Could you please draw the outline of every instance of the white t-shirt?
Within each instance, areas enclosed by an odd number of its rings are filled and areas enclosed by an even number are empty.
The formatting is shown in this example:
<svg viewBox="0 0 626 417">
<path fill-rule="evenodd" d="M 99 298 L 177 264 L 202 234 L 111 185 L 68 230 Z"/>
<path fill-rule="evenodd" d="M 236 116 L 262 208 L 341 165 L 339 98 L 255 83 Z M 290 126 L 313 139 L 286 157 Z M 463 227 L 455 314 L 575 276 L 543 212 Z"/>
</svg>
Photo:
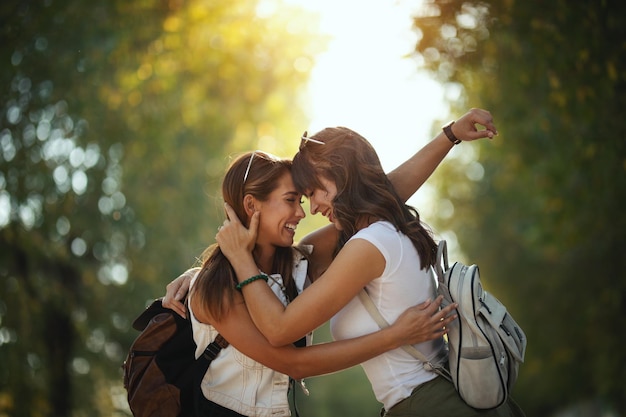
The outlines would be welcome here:
<svg viewBox="0 0 626 417">
<path fill-rule="evenodd" d="M 381 221 L 359 231 L 351 239 L 363 239 L 374 245 L 384 257 L 386 263 L 383 275 L 371 281 L 365 288 L 382 315 L 389 323 L 393 323 L 407 308 L 423 302 L 429 298 L 434 299 L 435 292 L 432 268 L 422 269 L 420 259 L 414 246 L 409 238 L 396 230 L 392 223 Z M 424 370 L 421 362 L 399 347 L 362 363 L 363 368 L 372 386 L 375 396 L 387 410 L 400 401 L 408 397 L 416 386 L 435 378 L 436 374 Z M 348 339 L 375 332 L 380 329 L 357 296 L 331 319 L 331 333 L 336 340 Z M 444 348 L 443 339 L 436 340 L 415 345 L 429 360 L 435 358 L 440 350 Z"/>
</svg>

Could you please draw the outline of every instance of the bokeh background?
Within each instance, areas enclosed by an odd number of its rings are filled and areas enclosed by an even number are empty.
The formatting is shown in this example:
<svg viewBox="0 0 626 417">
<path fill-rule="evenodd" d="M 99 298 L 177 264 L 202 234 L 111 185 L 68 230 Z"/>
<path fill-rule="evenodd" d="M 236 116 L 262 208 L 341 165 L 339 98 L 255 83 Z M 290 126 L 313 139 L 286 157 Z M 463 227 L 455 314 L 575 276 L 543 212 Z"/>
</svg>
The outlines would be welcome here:
<svg viewBox="0 0 626 417">
<path fill-rule="evenodd" d="M 136 333 L 129 324 L 150 300 L 163 294 L 167 283 L 196 261 L 196 257 L 210 244 L 223 217 L 218 189 L 223 172 L 234 154 L 258 148 L 286 157 L 294 155 L 300 134 L 330 125 L 346 125 L 369 137 L 389 170 L 435 135 L 442 124 L 475 106 L 491 110 L 500 134 L 495 140 L 458 145 L 412 202 L 438 235 L 452 243 L 452 257 L 479 264 L 488 290 L 503 300 L 529 337 L 528 351 L 514 395 L 529 417 L 626 416 L 626 357 L 624 353 L 626 300 L 626 126 L 622 112 L 626 107 L 626 3 L 615 0 L 372 1 L 236 0 L 3 0 L 0 6 L 0 322 L 0 416 L 129 416 L 120 366 Z M 378 416 L 379 407 L 360 368 L 308 380 L 311 397 L 295 394 L 302 417 Z M 298 230 L 299 237 L 324 222 L 309 215 Z M 325 326 L 316 333 L 316 341 L 330 340 Z"/>
</svg>

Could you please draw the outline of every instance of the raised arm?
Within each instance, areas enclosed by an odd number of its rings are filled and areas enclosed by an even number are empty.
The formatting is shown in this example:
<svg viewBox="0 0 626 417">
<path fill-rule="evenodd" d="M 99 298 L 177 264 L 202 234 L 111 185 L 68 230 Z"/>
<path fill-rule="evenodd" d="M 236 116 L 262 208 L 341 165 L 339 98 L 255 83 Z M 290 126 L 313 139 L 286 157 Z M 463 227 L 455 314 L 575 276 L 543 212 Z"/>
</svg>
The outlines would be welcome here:
<svg viewBox="0 0 626 417">
<path fill-rule="evenodd" d="M 408 200 L 426 181 L 454 146 L 453 141 L 449 139 L 442 129 L 437 136 L 403 163 L 392 171 L 387 174 L 396 191 L 404 201 Z M 314 251 L 311 255 L 311 263 L 309 271 L 313 281 L 324 272 L 332 261 L 332 257 L 338 237 L 337 232 L 333 225 L 329 225 L 310 233 L 301 239 L 301 243 L 314 246 Z M 483 138 L 491 139 L 498 134 L 489 111 L 473 108 L 457 120 L 450 126 L 452 133 L 459 141 L 471 141 Z M 477 125 L 483 126 L 485 128 L 478 130 Z"/>
<path fill-rule="evenodd" d="M 411 157 L 391 172 L 387 174 L 395 189 L 402 199 L 407 200 L 418 190 L 434 171 L 454 145 L 453 141 L 441 130 L 438 135 Z M 471 141 L 483 138 L 493 138 L 497 133 L 491 114 L 487 110 L 473 108 L 453 123 L 450 127 L 453 135 L 460 141 Z M 484 129 L 479 130 L 476 125 L 482 125 Z"/>
</svg>

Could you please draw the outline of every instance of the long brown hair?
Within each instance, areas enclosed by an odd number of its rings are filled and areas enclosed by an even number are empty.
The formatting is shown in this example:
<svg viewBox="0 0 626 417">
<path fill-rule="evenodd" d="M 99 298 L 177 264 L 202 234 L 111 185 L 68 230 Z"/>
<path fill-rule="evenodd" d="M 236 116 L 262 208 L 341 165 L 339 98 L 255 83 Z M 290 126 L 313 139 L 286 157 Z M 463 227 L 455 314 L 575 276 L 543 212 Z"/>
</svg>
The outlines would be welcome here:
<svg viewBox="0 0 626 417">
<path fill-rule="evenodd" d="M 410 238 L 418 253 L 423 269 L 435 264 L 437 247 L 430 230 L 422 223 L 416 209 L 404 203 L 397 193 L 383 170 L 375 150 L 367 140 L 357 133 L 345 127 L 325 128 L 308 139 L 303 137 L 301 146 L 293 161 L 292 174 L 296 188 L 303 193 L 324 188 L 317 177 L 321 176 L 335 182 L 338 191 L 333 201 L 333 212 L 342 229 L 337 251 L 359 230 L 357 226 L 365 219 L 382 219 L 391 223 L 401 232 Z"/>
<path fill-rule="evenodd" d="M 230 205 L 244 225 L 248 225 L 250 220 L 243 205 L 244 196 L 249 194 L 261 201 L 266 201 L 271 193 L 277 188 L 279 180 L 282 176 L 291 172 L 291 161 L 284 159 L 279 159 L 260 151 L 246 153 L 235 159 L 226 172 L 222 185 L 222 194 L 224 201 Z M 193 296 L 204 309 L 208 310 L 215 319 L 219 321 L 223 315 L 227 313 L 229 306 L 233 299 L 237 278 L 231 265 L 220 249 L 218 245 L 214 244 L 207 248 L 202 255 L 202 267 L 192 289 Z M 290 299 L 296 296 L 297 292 L 292 275 L 293 263 L 293 253 L 291 247 L 277 247 L 271 271 L 264 271 L 268 273 L 280 273 Z"/>
</svg>

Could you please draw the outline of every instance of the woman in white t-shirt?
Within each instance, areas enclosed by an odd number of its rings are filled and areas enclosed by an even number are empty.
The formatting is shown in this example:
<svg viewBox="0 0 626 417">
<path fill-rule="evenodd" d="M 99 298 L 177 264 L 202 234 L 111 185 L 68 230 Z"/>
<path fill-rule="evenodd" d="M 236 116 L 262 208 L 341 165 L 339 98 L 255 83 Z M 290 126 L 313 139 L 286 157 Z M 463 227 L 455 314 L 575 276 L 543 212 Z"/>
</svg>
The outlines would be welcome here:
<svg viewBox="0 0 626 417">
<path fill-rule="evenodd" d="M 385 174 L 373 148 L 365 139 L 349 128 L 326 128 L 311 137 L 303 136 L 299 152 L 294 158 L 292 172 L 295 185 L 310 201 L 312 214 L 321 213 L 335 226 L 339 236 L 335 250 L 329 251 L 325 242 L 313 234 L 304 238 L 302 243 L 313 246 L 310 258 L 316 269 L 312 275 L 320 277 L 287 307 L 278 302 L 272 292 L 248 278 L 258 273 L 249 249 L 256 232 L 256 224 L 266 214 L 254 214 L 248 230 L 241 226 L 235 214 L 228 208 L 229 219 L 217 236 L 217 241 L 235 269 L 249 311 L 256 325 L 272 344 L 281 345 L 314 329 L 332 317 L 331 328 L 334 338 L 340 340 L 366 335 L 378 330 L 378 326 L 356 296 L 364 286 L 383 316 L 390 322 L 396 320 L 405 308 L 427 301 L 434 293 L 431 270 L 436 258 L 437 246 L 428 229 L 422 223 L 416 210 L 404 203 Z M 393 349 L 362 363 L 377 399 L 382 403 L 387 416 L 524 416 L 522 410 L 511 400 L 494 410 L 478 411 L 466 405 L 450 382 L 425 369 L 421 362 L 402 349 Z M 474 109 L 472 118 L 463 118 L 443 129 L 440 142 L 451 148 L 470 131 L 467 124 L 478 122 L 487 128 L 480 133 L 483 137 L 496 134 L 489 112 Z M 444 347 L 441 336 L 415 345 L 431 359 L 439 355 Z"/>
</svg>

